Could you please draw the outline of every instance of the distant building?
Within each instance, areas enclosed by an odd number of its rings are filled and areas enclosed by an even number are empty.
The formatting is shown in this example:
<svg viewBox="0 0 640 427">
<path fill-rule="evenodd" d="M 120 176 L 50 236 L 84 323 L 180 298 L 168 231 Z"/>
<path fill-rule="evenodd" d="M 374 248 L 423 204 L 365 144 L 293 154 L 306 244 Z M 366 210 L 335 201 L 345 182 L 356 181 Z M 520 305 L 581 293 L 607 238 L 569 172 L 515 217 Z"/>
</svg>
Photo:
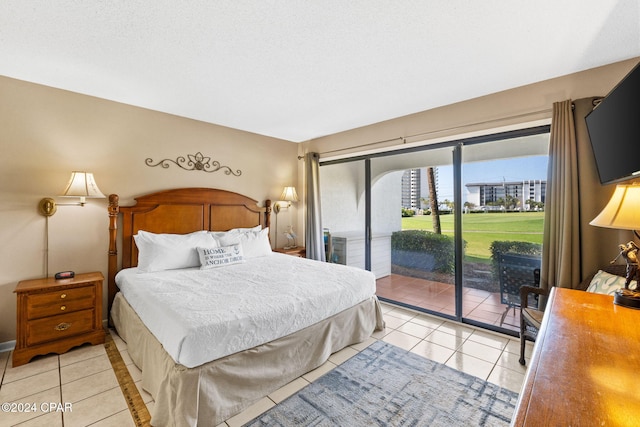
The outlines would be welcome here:
<svg viewBox="0 0 640 427">
<path fill-rule="evenodd" d="M 479 208 L 492 209 L 500 209 L 494 205 L 501 201 L 506 201 L 509 196 L 517 200 L 517 208 L 523 210 L 529 210 L 530 206 L 526 201 L 531 200 L 544 203 L 546 196 L 546 180 L 524 180 L 522 181 L 517 181 L 493 183 L 472 183 L 466 184 L 467 190 L 467 195 L 466 200 Z"/>
<path fill-rule="evenodd" d="M 401 183 L 401 191 L 402 195 L 401 199 L 402 207 L 409 209 L 417 210 L 421 209 L 421 169 L 411 169 L 404 171 Z"/>
</svg>

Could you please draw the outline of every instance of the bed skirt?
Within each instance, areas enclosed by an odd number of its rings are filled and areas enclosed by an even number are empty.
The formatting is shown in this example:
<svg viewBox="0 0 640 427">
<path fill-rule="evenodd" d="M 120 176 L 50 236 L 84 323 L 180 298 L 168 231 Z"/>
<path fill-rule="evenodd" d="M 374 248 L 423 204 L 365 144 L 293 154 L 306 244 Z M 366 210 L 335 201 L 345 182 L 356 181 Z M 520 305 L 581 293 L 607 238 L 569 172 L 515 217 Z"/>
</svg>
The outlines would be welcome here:
<svg viewBox="0 0 640 427">
<path fill-rule="evenodd" d="M 309 327 L 274 341 L 192 368 L 187 368 L 174 362 L 159 342 L 149 331 L 122 295 L 117 293 L 110 314 L 119 336 L 127 343 L 128 353 L 135 364 L 142 372 L 142 387 L 153 396 L 155 401 L 151 422 L 153 426 L 215 426 L 293 380 L 323 364 L 331 354 L 353 344 L 366 340 L 374 330 L 380 330 L 385 327 L 378 299 L 374 296 L 368 300 Z"/>
</svg>

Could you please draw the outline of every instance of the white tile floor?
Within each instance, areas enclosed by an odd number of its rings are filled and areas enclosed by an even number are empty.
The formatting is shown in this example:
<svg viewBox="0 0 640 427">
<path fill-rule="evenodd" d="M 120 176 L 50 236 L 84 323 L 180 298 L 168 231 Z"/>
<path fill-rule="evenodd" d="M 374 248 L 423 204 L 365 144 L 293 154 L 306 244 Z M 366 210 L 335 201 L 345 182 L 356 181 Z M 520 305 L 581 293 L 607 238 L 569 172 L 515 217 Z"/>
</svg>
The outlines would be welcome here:
<svg viewBox="0 0 640 427">
<path fill-rule="evenodd" d="M 119 426 L 134 425 L 125 401 L 103 346 L 82 346 L 60 356 L 52 355 L 37 358 L 28 364 L 16 368 L 12 368 L 10 352 L 0 353 L 0 402 L 36 403 L 31 412 L 0 412 L 0 426 Z M 383 331 L 374 333 L 367 342 L 351 346 L 335 354 L 322 366 L 288 384 L 221 425 L 227 427 L 239 426 L 265 411 L 356 354 L 376 340 L 381 340 L 509 389 L 519 393 L 526 369 L 519 364 L 519 341 L 509 337 L 386 304 L 382 304 L 387 328 Z M 141 374 L 128 355 L 125 343 L 114 334 L 114 340 L 150 411 L 154 403 L 150 395 L 140 389 Z M 51 411 L 49 403 L 62 404 Z M 64 404 L 71 404 L 71 411 L 64 411 Z M 527 349 L 529 357 L 532 347 L 529 343 Z"/>
</svg>

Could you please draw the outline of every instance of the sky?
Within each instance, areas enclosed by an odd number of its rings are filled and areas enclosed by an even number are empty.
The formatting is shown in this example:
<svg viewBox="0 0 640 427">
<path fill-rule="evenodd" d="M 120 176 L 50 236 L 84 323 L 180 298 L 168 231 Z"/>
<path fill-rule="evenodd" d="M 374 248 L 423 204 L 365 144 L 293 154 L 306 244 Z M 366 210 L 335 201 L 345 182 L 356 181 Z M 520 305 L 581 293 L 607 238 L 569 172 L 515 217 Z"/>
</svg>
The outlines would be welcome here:
<svg viewBox="0 0 640 427">
<path fill-rule="evenodd" d="M 548 156 L 531 156 L 529 157 L 524 157 L 478 162 L 463 164 L 462 176 L 463 186 L 463 201 L 466 201 L 466 189 L 464 185 L 470 183 L 489 183 L 507 181 L 538 180 L 546 180 L 547 170 Z M 440 166 L 438 169 L 438 198 L 441 202 L 446 199 L 453 201 L 453 166 Z"/>
</svg>

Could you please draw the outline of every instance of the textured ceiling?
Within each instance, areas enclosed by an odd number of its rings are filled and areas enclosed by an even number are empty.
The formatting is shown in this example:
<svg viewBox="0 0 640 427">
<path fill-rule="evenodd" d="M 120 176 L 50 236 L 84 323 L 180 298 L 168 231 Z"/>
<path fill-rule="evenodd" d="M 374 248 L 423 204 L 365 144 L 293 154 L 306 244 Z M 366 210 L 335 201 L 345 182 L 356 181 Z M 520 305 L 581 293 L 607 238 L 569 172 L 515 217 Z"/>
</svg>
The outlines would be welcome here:
<svg viewBox="0 0 640 427">
<path fill-rule="evenodd" d="M 0 75 L 28 81 L 260 134 L 298 142 L 614 62 L 640 56 L 640 2 L 636 0 L 492 0 L 400 1 L 356 0 L 280 1 L 258 0 L 3 0 L 0 4 Z"/>
</svg>

